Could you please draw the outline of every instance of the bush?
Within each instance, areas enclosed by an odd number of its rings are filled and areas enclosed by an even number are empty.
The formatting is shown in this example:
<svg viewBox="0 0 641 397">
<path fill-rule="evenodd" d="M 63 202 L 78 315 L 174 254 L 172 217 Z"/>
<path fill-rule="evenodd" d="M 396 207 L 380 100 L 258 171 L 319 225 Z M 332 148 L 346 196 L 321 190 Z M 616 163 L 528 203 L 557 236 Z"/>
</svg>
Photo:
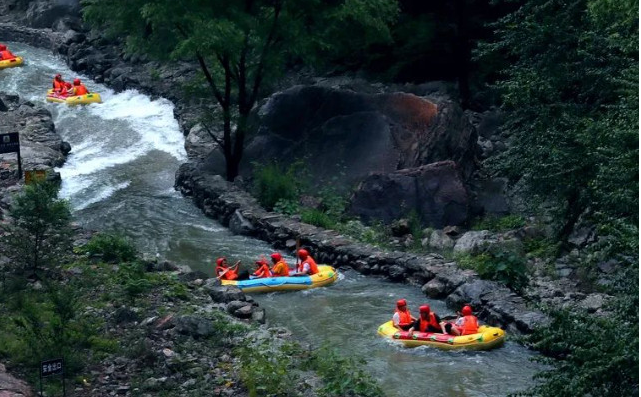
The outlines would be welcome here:
<svg viewBox="0 0 641 397">
<path fill-rule="evenodd" d="M 8 249 L 3 253 L 13 260 L 11 262 L 16 272 L 21 273 L 28 270 L 34 272 L 46 266 L 50 268 L 58 264 L 71 249 L 71 230 L 70 226 L 71 216 L 68 201 L 57 199 L 58 187 L 48 182 L 42 182 L 25 186 L 24 190 L 15 199 L 9 212 L 11 216 L 11 222 L 7 225 L 2 225 L 2 244 Z"/>
<path fill-rule="evenodd" d="M 337 230 L 342 233 L 355 239 L 361 242 L 378 246 L 384 246 L 388 241 L 389 234 L 382 222 L 373 223 L 372 225 L 368 226 L 357 220 L 350 220 L 337 226 Z"/>
<path fill-rule="evenodd" d="M 501 232 L 509 230 L 517 229 L 523 227 L 526 223 L 524 218 L 518 215 L 509 215 L 502 217 L 490 216 L 477 220 L 472 226 L 472 230 L 488 230 L 496 232 Z"/>
<path fill-rule="evenodd" d="M 504 251 L 497 248 L 486 251 L 478 255 L 462 255 L 455 257 L 461 267 L 475 270 L 481 278 L 498 281 L 517 292 L 521 292 L 528 285 L 528 280 L 526 262 L 525 258 L 518 253 L 513 251 Z"/>
<path fill-rule="evenodd" d="M 297 173 L 301 166 L 301 162 L 297 162 L 290 165 L 286 170 L 280 165 L 276 163 L 271 163 L 263 165 L 254 162 L 254 193 L 261 205 L 268 210 L 273 210 L 277 203 L 281 200 L 294 201 L 298 199 L 298 194 L 300 190 L 300 183 L 298 182 Z"/>
<path fill-rule="evenodd" d="M 527 342 L 546 356 L 539 356 L 535 359 L 548 365 L 549 369 L 535 375 L 542 382 L 526 391 L 516 395 L 527 396 L 556 397 L 555 396 L 581 397 L 589 395 L 604 397 L 633 396 L 638 395 L 639 377 L 638 349 L 639 321 L 638 307 L 639 301 L 638 278 L 638 262 L 621 275 L 615 284 L 615 298 L 605 306 L 606 314 L 590 314 L 584 311 L 569 311 L 549 310 L 552 320 L 549 326 L 539 328 L 526 338 Z"/>
<path fill-rule="evenodd" d="M 105 262 L 110 262 L 114 263 L 131 261 L 135 259 L 137 254 L 136 250 L 132 243 L 128 241 L 125 237 L 114 233 L 98 233 L 85 245 L 84 250 L 88 255 L 100 255 Z"/>
<path fill-rule="evenodd" d="M 363 370 L 364 360 L 352 357 L 342 357 L 333 349 L 326 345 L 313 352 L 305 367 L 315 370 L 322 378 L 324 382 L 324 386 L 320 391 L 322 395 L 327 396 L 354 397 L 374 397 L 383 396 L 383 392 L 372 377 Z"/>
<path fill-rule="evenodd" d="M 306 223 L 327 229 L 335 228 L 336 223 L 327 213 L 321 210 L 317 209 L 306 209 L 301 212 L 301 221 Z"/>
<path fill-rule="evenodd" d="M 291 379 L 290 368 L 292 367 L 290 358 L 280 352 L 271 350 L 265 345 L 256 347 L 246 347 L 238 349 L 237 352 L 241 359 L 241 367 L 240 376 L 243 383 L 247 388 L 250 397 L 265 396 L 291 396 L 298 395 L 294 389 L 294 385 Z"/>
</svg>

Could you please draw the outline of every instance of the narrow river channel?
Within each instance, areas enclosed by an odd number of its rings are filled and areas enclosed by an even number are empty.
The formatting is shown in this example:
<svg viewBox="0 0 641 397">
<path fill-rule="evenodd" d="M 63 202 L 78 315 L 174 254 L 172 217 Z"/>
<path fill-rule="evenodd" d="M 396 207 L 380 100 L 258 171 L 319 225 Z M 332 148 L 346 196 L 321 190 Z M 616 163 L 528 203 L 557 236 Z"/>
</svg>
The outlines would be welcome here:
<svg viewBox="0 0 641 397">
<path fill-rule="evenodd" d="M 140 251 L 211 274 L 215 257 L 225 255 L 232 261 L 239 259 L 249 265 L 262 254 L 269 254 L 272 248 L 264 242 L 234 235 L 215 221 L 207 218 L 191 202 L 173 189 L 175 171 L 186 158 L 182 135 L 174 118 L 172 102 L 162 99 L 153 100 L 133 89 L 118 93 L 70 70 L 61 59 L 47 51 L 18 43 L 8 43 L 12 51 L 26 59 L 25 67 L 0 70 L 0 91 L 19 94 L 24 98 L 44 105 L 52 112 L 58 133 L 71 144 L 72 150 L 65 165 L 59 169 L 63 180 L 61 193 L 72 205 L 75 221 L 90 229 L 119 231 L 131 238 Z M 366 360 L 368 370 L 380 383 L 387 395 L 397 397 L 410 395 L 431 396 L 504 396 L 533 384 L 532 375 L 542 367 L 530 361 L 533 353 L 510 340 L 501 348 L 485 352 L 450 352 L 427 348 L 403 349 L 378 337 L 375 329 L 391 317 L 396 299 L 405 297 L 415 313 L 420 304 L 429 303 L 438 314 L 449 313 L 443 302 L 427 299 L 418 288 L 370 277 L 345 269 L 336 283 L 330 287 L 300 292 L 257 295 L 253 296 L 266 310 L 269 324 L 288 327 L 297 337 L 319 345 L 326 341 L 347 356 L 359 356 Z M 90 90 L 100 92 L 105 103 L 73 108 L 44 102 L 45 94 L 55 73 L 61 73 L 66 81 L 79 76 Z"/>
</svg>

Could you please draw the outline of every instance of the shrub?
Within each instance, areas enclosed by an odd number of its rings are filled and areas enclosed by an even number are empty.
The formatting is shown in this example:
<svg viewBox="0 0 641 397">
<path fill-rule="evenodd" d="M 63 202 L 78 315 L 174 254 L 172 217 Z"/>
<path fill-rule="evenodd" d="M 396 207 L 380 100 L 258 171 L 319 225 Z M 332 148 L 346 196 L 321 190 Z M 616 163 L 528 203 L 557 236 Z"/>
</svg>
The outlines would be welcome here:
<svg viewBox="0 0 641 397">
<path fill-rule="evenodd" d="M 327 213 L 321 210 L 317 209 L 306 209 L 301 212 L 301 221 L 309 224 L 328 229 L 335 227 L 336 223 Z"/>
<path fill-rule="evenodd" d="M 364 243 L 380 246 L 384 246 L 388 241 L 388 236 L 389 234 L 382 222 L 376 222 L 369 226 L 364 225 L 363 223 L 357 220 L 350 220 L 337 226 L 337 230 L 342 233 Z"/>
<path fill-rule="evenodd" d="M 98 233 L 85 245 L 84 249 L 87 254 L 92 255 L 100 255 L 105 262 L 125 262 L 134 260 L 137 254 L 136 250 L 132 243 L 128 241 L 125 237 L 115 233 Z"/>
<path fill-rule="evenodd" d="M 237 354 L 241 357 L 241 367 L 240 376 L 243 383 L 247 388 L 250 397 L 265 396 L 291 396 L 298 395 L 293 388 L 294 384 L 291 380 L 290 372 L 291 366 L 291 359 L 279 351 L 273 351 L 265 345 L 260 346 L 244 347 L 237 350 Z"/>
<path fill-rule="evenodd" d="M 333 349 L 325 345 L 313 352 L 311 356 L 305 365 L 307 368 L 315 370 L 322 378 L 324 382 L 324 386 L 320 390 L 322 396 L 358 397 L 374 397 L 383 396 L 383 393 L 372 377 L 363 370 L 364 360 L 352 357 L 342 357 Z"/>
<path fill-rule="evenodd" d="M 553 309 L 549 310 L 552 320 L 549 326 L 539 328 L 526 338 L 527 342 L 545 355 L 535 359 L 549 365 L 548 369 L 535 375 L 542 382 L 526 391 L 516 395 L 549 397 L 558 396 L 578 397 L 588 395 L 606 397 L 631 396 L 638 395 L 639 377 L 638 349 L 639 321 L 638 307 L 639 301 L 638 278 L 638 262 L 621 274 L 611 292 L 615 294 L 614 299 L 605 306 L 606 314 L 592 314 L 582 311 L 562 311 Z"/>
<path fill-rule="evenodd" d="M 15 199 L 10 210 L 11 222 L 7 225 L 2 226 L 2 242 L 6 249 L 3 253 L 12 259 L 13 268 L 19 273 L 29 270 L 34 272 L 46 266 L 51 267 L 58 264 L 67 253 L 71 251 L 71 230 L 70 226 L 71 216 L 68 201 L 57 199 L 58 187 L 50 182 L 40 182 L 25 186 L 24 190 Z"/>
<path fill-rule="evenodd" d="M 501 232 L 509 230 L 517 229 L 521 227 L 525 226 L 526 223 L 524 218 L 518 215 L 508 215 L 503 217 L 489 216 L 481 219 L 474 223 L 472 227 L 473 230 L 488 230 L 496 232 Z"/>
<path fill-rule="evenodd" d="M 292 201 L 297 200 L 300 189 L 300 183 L 298 182 L 297 173 L 301 166 L 301 162 L 297 162 L 290 165 L 286 170 L 280 165 L 276 163 L 271 163 L 262 165 L 254 162 L 254 192 L 260 204 L 269 211 L 273 210 L 277 203 L 281 200 L 285 200 Z"/>
<path fill-rule="evenodd" d="M 477 255 L 462 255 L 455 257 L 461 267 L 475 270 L 481 278 L 498 281 L 504 284 L 509 288 L 517 292 L 521 292 L 528 284 L 526 261 L 524 257 L 518 253 L 513 251 L 505 251 L 495 248 Z"/>
<path fill-rule="evenodd" d="M 134 262 L 121 264 L 116 277 L 118 284 L 121 285 L 127 297 L 132 298 L 151 289 L 153 285 L 147 276 L 146 267 L 143 263 Z"/>
</svg>

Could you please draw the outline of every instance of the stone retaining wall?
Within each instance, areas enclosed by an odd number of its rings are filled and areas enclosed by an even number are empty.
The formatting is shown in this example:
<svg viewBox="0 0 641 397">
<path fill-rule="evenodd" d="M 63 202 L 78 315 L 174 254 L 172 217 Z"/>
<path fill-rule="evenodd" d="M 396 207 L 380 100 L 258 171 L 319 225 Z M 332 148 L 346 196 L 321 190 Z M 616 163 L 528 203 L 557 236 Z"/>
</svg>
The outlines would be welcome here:
<svg viewBox="0 0 641 397">
<path fill-rule="evenodd" d="M 393 281 L 410 283 L 420 287 L 429 298 L 444 299 L 450 308 L 458 309 L 465 303 L 472 304 L 480 318 L 493 325 L 501 326 L 511 332 L 531 332 L 535 326 L 548 322 L 544 314 L 527 306 L 524 299 L 500 284 L 480 279 L 474 271 L 458 269 L 457 264 L 437 254 L 420 255 L 402 252 L 387 252 L 370 245 L 359 243 L 334 231 L 319 228 L 299 222 L 287 216 L 266 211 L 244 190 L 216 175 L 201 174 L 194 163 L 186 163 L 181 166 L 176 175 L 176 188 L 186 195 L 192 196 L 194 202 L 208 216 L 215 219 L 235 233 L 246 235 L 269 242 L 276 248 L 294 250 L 297 237 L 302 246 L 310 249 L 313 256 L 320 262 L 331 264 L 337 267 L 351 267 L 362 273 L 383 276 Z"/>
</svg>

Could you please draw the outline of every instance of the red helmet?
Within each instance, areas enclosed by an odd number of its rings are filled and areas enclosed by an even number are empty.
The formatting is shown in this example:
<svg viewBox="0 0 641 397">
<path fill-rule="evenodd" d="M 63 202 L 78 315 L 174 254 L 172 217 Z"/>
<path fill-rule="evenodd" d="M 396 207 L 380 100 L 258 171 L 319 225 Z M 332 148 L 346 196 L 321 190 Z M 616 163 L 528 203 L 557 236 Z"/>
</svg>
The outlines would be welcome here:
<svg viewBox="0 0 641 397">
<path fill-rule="evenodd" d="M 468 305 L 467 305 L 462 308 L 461 312 L 464 316 L 471 315 L 472 315 L 472 308 Z"/>
<path fill-rule="evenodd" d="M 71 83 L 67 82 L 65 82 L 65 87 L 69 89 L 70 88 L 72 87 Z"/>
<path fill-rule="evenodd" d="M 309 255 L 308 251 L 304 249 L 299 249 L 298 252 L 298 257 L 302 259 L 304 259 L 308 257 Z"/>
<path fill-rule="evenodd" d="M 55 77 L 55 79 L 60 81 L 61 79 L 62 81 L 62 77 L 61 74 L 56 74 Z"/>
<path fill-rule="evenodd" d="M 79 85 L 81 84 L 81 80 L 77 78 L 75 80 L 74 78 L 73 84 L 75 85 Z"/>
<path fill-rule="evenodd" d="M 257 265 L 261 265 L 268 264 L 267 261 L 263 258 L 257 261 L 255 261 L 256 266 Z"/>
<path fill-rule="evenodd" d="M 277 261 L 275 262 L 282 260 L 282 256 L 281 254 L 276 252 L 277 253 L 272 253 L 271 256 L 272 260 Z"/>
<path fill-rule="evenodd" d="M 419 307 L 419 312 L 422 313 L 430 313 L 430 306 L 428 305 L 423 305 Z"/>
<path fill-rule="evenodd" d="M 399 307 L 406 306 L 407 304 L 407 303 L 406 299 L 401 299 L 399 300 L 398 300 L 396 304 L 398 308 Z"/>
<path fill-rule="evenodd" d="M 0 44 L 0 51 L 4 51 L 6 50 L 6 46 L 2 44 Z"/>
<path fill-rule="evenodd" d="M 227 259 L 224 257 L 219 257 L 221 258 L 217 258 L 216 263 L 218 266 L 222 266 L 223 262 Z"/>
</svg>

